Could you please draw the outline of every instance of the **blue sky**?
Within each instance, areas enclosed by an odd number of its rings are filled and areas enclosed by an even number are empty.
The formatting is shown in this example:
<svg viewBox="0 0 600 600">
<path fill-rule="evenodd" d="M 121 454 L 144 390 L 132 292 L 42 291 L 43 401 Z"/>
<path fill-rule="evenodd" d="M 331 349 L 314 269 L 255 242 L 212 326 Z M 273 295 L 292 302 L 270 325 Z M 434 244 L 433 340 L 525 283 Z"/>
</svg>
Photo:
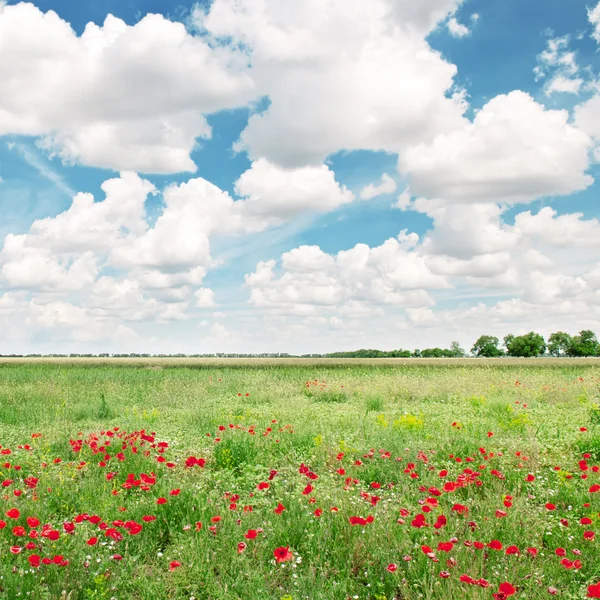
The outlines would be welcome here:
<svg viewBox="0 0 600 600">
<path fill-rule="evenodd" d="M 600 4 L 574 0 L 429 0 L 420 4 L 402 0 L 295 2 L 291 0 L 225 0 L 178 4 L 161 0 L 79 2 L 44 0 L 32 4 L 0 1 L 0 150 L 0 352 L 324 352 L 369 346 L 389 349 L 445 345 L 456 339 L 468 347 L 478 335 L 600 328 L 600 211 L 599 207 L 600 145 Z"/>
</svg>

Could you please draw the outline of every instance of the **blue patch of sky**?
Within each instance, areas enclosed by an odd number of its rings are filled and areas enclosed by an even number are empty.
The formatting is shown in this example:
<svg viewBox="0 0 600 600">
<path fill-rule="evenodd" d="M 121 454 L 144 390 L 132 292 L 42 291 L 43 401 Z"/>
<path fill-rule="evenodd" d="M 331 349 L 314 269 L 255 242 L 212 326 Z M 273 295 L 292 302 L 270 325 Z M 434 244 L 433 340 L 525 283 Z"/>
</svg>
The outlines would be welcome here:
<svg viewBox="0 0 600 600">
<path fill-rule="evenodd" d="M 535 81 L 533 70 L 537 63 L 537 56 L 545 49 L 549 35 L 557 37 L 569 34 L 575 38 L 577 33 L 584 33 L 583 39 L 576 41 L 577 50 L 585 61 L 598 65 L 597 46 L 589 39 L 590 25 L 587 18 L 587 0 L 505 0 L 494 2 L 486 0 L 470 0 L 463 4 L 457 15 L 458 21 L 470 27 L 472 34 L 462 39 L 453 39 L 444 27 L 440 27 L 429 36 L 428 40 L 432 47 L 442 53 L 444 57 L 458 67 L 456 82 L 467 89 L 472 110 L 479 108 L 496 95 L 519 89 L 537 96 L 543 84 Z M 470 18 L 473 13 L 477 13 L 480 19 L 472 26 Z"/>
</svg>

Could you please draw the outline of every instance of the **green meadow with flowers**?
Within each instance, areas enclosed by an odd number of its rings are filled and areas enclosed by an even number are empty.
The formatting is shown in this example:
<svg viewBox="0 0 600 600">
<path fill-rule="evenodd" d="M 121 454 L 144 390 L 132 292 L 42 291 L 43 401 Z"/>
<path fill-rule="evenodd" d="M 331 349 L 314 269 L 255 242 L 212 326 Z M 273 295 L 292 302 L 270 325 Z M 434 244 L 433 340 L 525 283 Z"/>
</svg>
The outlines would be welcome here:
<svg viewBox="0 0 600 600">
<path fill-rule="evenodd" d="M 10 362 L 0 363 L 0 598 L 63 599 L 363 600 L 600 598 L 600 366 L 596 361 L 428 363 L 417 360 L 404 364 L 310 364 L 172 364 L 149 361 L 131 364 L 112 362 Z"/>
</svg>

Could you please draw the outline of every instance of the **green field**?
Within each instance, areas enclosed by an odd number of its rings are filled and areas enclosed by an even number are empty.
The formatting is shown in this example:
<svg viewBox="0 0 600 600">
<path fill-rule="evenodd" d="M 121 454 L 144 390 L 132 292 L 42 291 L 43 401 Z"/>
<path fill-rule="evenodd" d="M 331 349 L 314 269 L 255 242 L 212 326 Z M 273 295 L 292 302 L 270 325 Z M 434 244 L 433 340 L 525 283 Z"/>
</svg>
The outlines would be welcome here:
<svg viewBox="0 0 600 600">
<path fill-rule="evenodd" d="M 600 597 L 600 367 L 598 361 L 320 361 L 313 363 L 302 361 L 20 361 L 10 360 L 0 363 L 0 481 L 3 487 L 0 521 L 0 598 L 143 599 L 411 599 Z"/>
</svg>

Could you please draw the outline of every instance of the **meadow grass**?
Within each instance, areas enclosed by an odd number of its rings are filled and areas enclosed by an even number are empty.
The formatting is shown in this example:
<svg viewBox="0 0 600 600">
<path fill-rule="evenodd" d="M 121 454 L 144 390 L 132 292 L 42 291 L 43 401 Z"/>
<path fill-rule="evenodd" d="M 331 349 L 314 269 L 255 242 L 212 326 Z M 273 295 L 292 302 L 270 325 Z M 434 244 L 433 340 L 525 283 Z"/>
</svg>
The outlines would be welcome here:
<svg viewBox="0 0 600 600">
<path fill-rule="evenodd" d="M 599 579 L 600 493 L 590 491 L 600 478 L 600 368 L 597 362 L 494 361 L 330 362 L 90 361 L 74 360 L 3 362 L 0 367 L 0 477 L 2 487 L 0 546 L 0 597 L 95 599 L 162 598 L 231 599 L 331 599 L 518 598 L 584 598 Z M 202 458 L 205 464 L 185 467 L 188 457 Z M 276 548 L 289 548 L 280 563 L 273 554 Z M 16 507 L 19 517 L 6 515 Z M 32 527 L 26 517 L 40 520 Z"/>
</svg>

